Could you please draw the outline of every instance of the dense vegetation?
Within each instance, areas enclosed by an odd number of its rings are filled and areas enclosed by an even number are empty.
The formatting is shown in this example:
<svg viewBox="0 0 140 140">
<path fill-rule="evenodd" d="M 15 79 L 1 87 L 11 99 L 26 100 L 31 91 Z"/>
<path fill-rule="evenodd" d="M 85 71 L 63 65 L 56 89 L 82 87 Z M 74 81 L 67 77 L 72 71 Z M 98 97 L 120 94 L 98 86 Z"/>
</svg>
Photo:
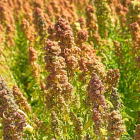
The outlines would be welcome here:
<svg viewBox="0 0 140 140">
<path fill-rule="evenodd" d="M 20 140 L 24 139 L 33 140 L 140 140 L 140 71 L 140 0 L 1 0 L 0 3 L 0 140 Z"/>
</svg>

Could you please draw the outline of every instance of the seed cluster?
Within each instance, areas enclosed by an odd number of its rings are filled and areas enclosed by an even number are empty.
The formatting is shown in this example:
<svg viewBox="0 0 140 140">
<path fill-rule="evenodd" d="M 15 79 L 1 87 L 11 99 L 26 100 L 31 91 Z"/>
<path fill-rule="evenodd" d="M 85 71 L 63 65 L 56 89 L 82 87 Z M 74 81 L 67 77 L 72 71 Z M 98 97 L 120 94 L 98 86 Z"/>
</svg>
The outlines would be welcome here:
<svg viewBox="0 0 140 140">
<path fill-rule="evenodd" d="M 107 106 L 107 102 L 106 104 L 105 98 L 103 94 L 104 90 L 104 87 L 99 79 L 99 78 L 96 73 L 93 73 L 91 77 L 91 81 L 90 79 L 87 90 L 88 92 L 88 102 L 91 102 L 93 104 L 93 108 L 92 109 L 93 113 L 92 118 L 95 124 L 95 134 L 99 134 L 100 132 L 100 128 L 102 127 L 103 121 L 103 115 L 107 112 L 105 112 L 108 107 Z M 102 112 L 100 108 L 104 109 L 103 110 Z"/>
<path fill-rule="evenodd" d="M 51 119 L 52 117 L 51 124 L 52 130 L 55 135 L 61 137 L 61 134 L 59 126 L 60 124 L 56 114 L 53 110 L 51 113 Z"/>
<path fill-rule="evenodd" d="M 109 138 L 109 140 L 115 140 L 119 138 L 121 138 L 122 133 L 125 132 L 124 125 L 124 121 L 122 120 L 122 116 L 120 115 L 118 111 L 115 110 L 113 111 L 109 114 L 108 115 L 109 120 L 108 121 L 108 125 L 107 130 L 108 128 L 108 132 L 112 133 L 111 134 Z"/>
<path fill-rule="evenodd" d="M 111 90 L 112 87 L 117 87 L 119 81 L 120 73 L 119 74 L 119 69 L 113 69 L 115 70 L 109 69 L 107 73 L 107 77 L 106 78 L 108 85 L 108 90 Z"/>
<path fill-rule="evenodd" d="M 48 40 L 47 45 L 45 48 L 46 53 L 45 54 L 46 70 L 50 72 L 46 80 L 47 81 L 46 88 L 49 92 L 46 96 L 46 101 L 47 105 L 51 107 L 52 108 L 56 103 L 55 104 L 55 99 L 57 99 L 58 94 L 59 96 L 62 95 L 64 97 L 65 101 L 70 101 L 73 97 L 72 93 L 73 87 L 68 81 L 67 73 L 65 69 L 66 67 L 65 59 L 64 58 L 60 56 L 61 50 L 58 44 L 54 42 Z M 47 103 L 48 102 L 50 103 Z"/>
<path fill-rule="evenodd" d="M 22 93 L 18 87 L 19 86 L 14 85 L 16 86 L 13 86 L 13 93 L 16 104 L 20 107 L 20 109 L 24 111 L 25 112 L 30 113 L 31 111 L 31 107 L 28 103 L 27 99 L 24 97 Z"/>
<path fill-rule="evenodd" d="M 139 123 L 136 127 L 136 131 L 135 135 L 134 140 L 136 140 L 140 139 L 140 125 Z"/>
<path fill-rule="evenodd" d="M 119 110 L 121 107 L 120 98 L 119 93 L 118 93 L 116 88 L 113 87 L 112 90 L 110 97 L 110 101 L 112 102 L 114 109 L 115 110 Z"/>
<path fill-rule="evenodd" d="M 19 107 L 16 103 L 13 96 L 13 92 L 7 87 L 7 84 L 4 79 L 0 75 L 0 117 L 2 118 L 3 132 L 3 140 L 18 140 L 22 139 L 22 136 L 24 128 L 27 124 L 26 123 L 26 118 L 24 114 L 20 111 L 19 112 Z"/>
</svg>

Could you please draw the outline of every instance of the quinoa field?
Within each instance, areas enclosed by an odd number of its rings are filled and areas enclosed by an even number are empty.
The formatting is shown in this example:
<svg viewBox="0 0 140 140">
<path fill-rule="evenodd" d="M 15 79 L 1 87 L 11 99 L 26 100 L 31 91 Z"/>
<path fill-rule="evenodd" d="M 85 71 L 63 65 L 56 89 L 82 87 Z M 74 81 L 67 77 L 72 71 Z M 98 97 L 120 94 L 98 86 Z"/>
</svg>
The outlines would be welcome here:
<svg viewBox="0 0 140 140">
<path fill-rule="evenodd" d="M 0 0 L 0 140 L 140 140 L 140 0 Z"/>
</svg>

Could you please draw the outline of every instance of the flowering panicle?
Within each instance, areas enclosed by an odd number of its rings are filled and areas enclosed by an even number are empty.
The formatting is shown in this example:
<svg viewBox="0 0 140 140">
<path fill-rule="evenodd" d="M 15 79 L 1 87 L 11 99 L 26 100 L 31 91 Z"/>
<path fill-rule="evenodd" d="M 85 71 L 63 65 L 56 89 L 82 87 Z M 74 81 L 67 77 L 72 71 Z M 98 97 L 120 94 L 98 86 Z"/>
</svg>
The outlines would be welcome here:
<svg viewBox="0 0 140 140">
<path fill-rule="evenodd" d="M 91 140 L 89 134 L 86 135 L 86 140 Z"/>
<path fill-rule="evenodd" d="M 75 124 L 75 134 L 79 135 L 78 136 L 78 140 L 84 140 L 84 137 L 82 133 L 83 129 L 83 127 L 82 118 L 78 117 L 76 117 Z"/>
<path fill-rule="evenodd" d="M 77 44 L 80 44 L 87 41 L 89 36 L 88 35 L 88 31 L 84 30 L 86 29 L 81 29 L 81 30 L 77 32 L 77 36 L 78 40 L 77 39 Z"/>
<path fill-rule="evenodd" d="M 55 135 L 60 138 L 62 137 L 61 134 L 61 132 L 59 126 L 60 124 L 56 114 L 55 111 L 51 111 L 51 120 L 52 118 L 51 123 L 51 128 L 53 132 L 55 138 Z"/>
<path fill-rule="evenodd" d="M 134 58 L 135 61 L 138 68 L 140 69 L 140 56 L 138 56 Z"/>
<path fill-rule="evenodd" d="M 116 69 L 112 70 L 114 69 L 109 69 L 107 72 L 106 79 L 106 83 L 107 81 L 108 86 L 107 90 L 111 90 L 113 86 L 114 87 L 117 87 L 118 85 L 120 75 L 119 70 L 120 69 Z"/>
<path fill-rule="evenodd" d="M 34 66 L 35 65 L 35 61 L 38 59 L 36 50 L 32 47 L 29 47 L 29 62 L 31 66 Z"/>
<path fill-rule="evenodd" d="M 35 131 L 42 130 L 42 132 L 46 131 L 48 128 L 45 127 L 45 123 L 41 120 L 37 118 L 35 114 L 33 114 L 33 118 L 32 121 L 33 119 L 33 124 L 32 124 L 35 130 Z"/>
<path fill-rule="evenodd" d="M 134 23 L 132 22 L 137 22 L 139 17 L 140 17 L 140 13 L 139 15 L 140 11 L 140 1 L 136 0 L 134 0 L 130 2 L 128 7 L 129 11 L 128 11 L 126 16 L 128 28 L 130 28 L 130 24 Z"/>
<path fill-rule="evenodd" d="M 76 108 L 80 108 L 80 98 L 78 93 L 77 96 L 76 94 L 73 100 L 73 103 L 72 103 L 75 109 L 76 106 Z"/>
<path fill-rule="evenodd" d="M 62 18 L 63 18 L 69 21 L 70 24 L 74 23 L 73 22 L 77 20 L 77 15 L 74 13 L 73 12 L 70 8 L 65 8 L 67 9 L 63 8 L 62 11 Z"/>
<path fill-rule="evenodd" d="M 90 73 L 94 72 L 98 74 L 101 78 L 103 83 L 104 83 L 106 75 L 105 71 L 105 67 L 101 62 L 101 61 L 98 57 L 93 55 L 86 63 L 87 63 L 87 67 Z"/>
<path fill-rule="evenodd" d="M 106 111 L 108 107 L 107 106 L 107 102 L 106 104 L 105 98 L 103 94 L 104 90 L 104 87 L 99 79 L 99 78 L 96 73 L 93 73 L 91 77 L 91 81 L 90 79 L 87 89 L 88 94 L 88 98 L 87 100 L 90 104 L 94 105 L 93 106 L 92 110 L 93 112 L 92 118 L 95 124 L 95 134 L 99 134 L 100 133 L 100 129 L 102 126 L 104 118 L 106 122 L 105 113 L 106 115 Z M 102 107 L 102 111 L 101 109 Z"/>
<path fill-rule="evenodd" d="M 133 57 L 135 61 L 138 68 L 140 68 L 140 63 L 139 62 L 140 58 L 139 54 L 140 50 L 139 43 L 140 45 L 140 33 L 139 35 L 140 31 L 139 19 L 138 21 L 131 24 L 130 25 L 131 34 L 133 38 L 132 38 L 134 43 L 133 43 L 132 47 Z"/>
<path fill-rule="evenodd" d="M 125 7 L 120 3 L 119 2 L 116 6 L 116 13 L 118 14 L 120 22 L 123 28 L 124 26 L 125 28 L 126 20 L 126 15 L 128 11 L 128 6 L 127 8 Z"/>
<path fill-rule="evenodd" d="M 117 88 L 112 87 L 112 90 L 110 96 L 110 100 L 113 105 L 114 109 L 115 110 L 119 110 L 121 107 L 120 97 L 118 91 L 117 93 Z"/>
<path fill-rule="evenodd" d="M 107 2 L 110 7 L 111 11 L 112 11 L 115 22 L 116 22 L 117 15 L 116 14 L 116 7 L 118 3 L 118 1 L 116 0 L 107 0 Z"/>
<path fill-rule="evenodd" d="M 97 9 L 96 11 L 97 17 L 99 28 L 99 32 L 101 36 L 105 38 L 107 36 L 105 35 L 107 30 L 108 33 L 109 29 L 115 28 L 114 27 L 115 25 L 114 24 L 115 20 L 111 11 L 110 7 L 107 2 L 107 0 L 95 0 L 95 4 L 97 5 Z"/>
<path fill-rule="evenodd" d="M 78 57 L 79 57 L 80 52 L 80 48 L 76 47 L 75 45 L 74 38 L 73 34 L 72 29 L 69 24 L 69 22 L 62 18 L 60 18 L 59 20 L 58 18 L 58 22 L 55 25 L 55 32 L 56 36 L 55 36 L 57 41 L 60 41 L 59 46 L 60 44 L 61 50 L 61 54 L 65 59 L 67 62 L 67 58 L 71 56 L 73 56 L 77 58 Z"/>
<path fill-rule="evenodd" d="M 22 136 L 24 128 L 27 124 L 26 123 L 26 117 L 24 113 L 25 112 L 20 111 L 18 106 L 15 102 L 13 95 L 13 93 L 7 86 L 7 84 L 4 79 L 0 75 L 0 117 L 2 118 L 3 130 L 4 134 L 3 135 L 3 140 L 17 140 L 22 139 Z"/>
<path fill-rule="evenodd" d="M 63 112 L 65 114 L 69 113 L 69 109 L 70 110 L 68 106 L 68 103 L 67 105 L 62 95 L 58 95 L 58 108 L 59 108 L 58 112 L 61 113 Z"/>
<path fill-rule="evenodd" d="M 86 27 L 88 28 L 89 34 L 90 36 L 91 34 L 91 30 L 94 34 L 97 30 L 98 32 L 97 18 L 96 20 L 95 12 L 95 8 L 90 5 L 88 5 L 85 10 L 86 12 Z"/>
<path fill-rule="evenodd" d="M 29 30 L 29 26 L 30 26 L 28 21 L 24 18 L 23 17 L 21 24 L 21 29 L 26 35 L 26 31 Z"/>
<path fill-rule="evenodd" d="M 98 32 L 99 31 L 95 31 L 94 35 L 93 33 L 93 37 L 94 43 L 95 43 L 100 46 L 102 45 L 102 41 L 100 36 Z"/>
<path fill-rule="evenodd" d="M 137 22 L 133 22 L 135 23 L 130 24 L 130 28 L 131 32 L 133 38 L 132 38 L 134 42 L 133 52 L 136 54 L 137 51 L 138 53 L 139 47 L 138 45 L 140 44 L 140 33 L 139 35 L 140 31 L 140 27 L 138 23 Z"/>
<path fill-rule="evenodd" d="M 1 1 L 0 4 L 0 15 L 1 19 L 0 17 L 1 24 L 5 27 L 10 24 L 12 25 L 10 26 L 14 26 L 14 20 L 12 16 L 13 16 L 13 13 L 7 2 Z"/>
<path fill-rule="evenodd" d="M 119 113 L 119 111 L 113 110 L 112 112 L 108 114 L 108 124 L 107 129 L 109 134 L 110 132 L 110 138 L 109 136 L 108 140 L 116 140 L 121 138 L 123 133 L 124 131 L 125 133 L 124 120 L 123 122 L 122 117 Z"/>
<path fill-rule="evenodd" d="M 131 24 L 130 25 L 131 34 L 133 38 L 133 42 L 134 42 L 132 47 L 133 57 L 135 61 L 138 68 L 140 68 L 140 60 L 139 62 L 140 58 L 140 54 L 139 56 L 140 49 L 139 44 L 140 46 L 140 27 L 139 23 L 136 22 L 135 22 Z M 139 20 L 137 21 L 139 22 Z"/>
<path fill-rule="evenodd" d="M 133 41 L 138 41 L 139 43 L 139 38 L 140 28 L 139 24 L 136 22 L 132 22 L 134 23 L 130 24 L 130 28 L 132 36 Z"/>
<path fill-rule="evenodd" d="M 23 33 L 24 33 L 26 38 L 30 41 L 30 44 L 34 43 L 35 37 L 35 32 L 33 27 L 31 26 L 30 25 L 28 21 L 24 18 L 23 17 L 21 24 L 21 29 Z"/>
<path fill-rule="evenodd" d="M 33 15 L 32 17 L 33 13 L 33 3 L 32 5 L 29 1 L 25 1 L 27 2 L 24 2 L 23 6 L 23 10 L 24 16 L 27 20 L 28 19 L 29 22 L 30 20 L 30 24 L 33 20 Z"/>
<path fill-rule="evenodd" d="M 85 8 L 88 4 L 89 1 L 85 0 L 80 1 L 82 0 L 70 0 L 70 3 L 75 5 L 76 9 L 79 11 L 83 12 Z"/>
<path fill-rule="evenodd" d="M 35 78 L 39 78 L 40 76 L 41 68 L 40 70 L 40 65 L 36 63 L 35 64 L 33 67 L 32 73 Z"/>
<path fill-rule="evenodd" d="M 15 21 L 13 16 L 13 12 L 11 8 L 8 4 L 8 2 L 0 1 L 0 18 L 1 16 L 0 21 L 2 26 L 3 25 L 4 30 L 5 28 L 5 42 L 4 42 L 7 47 L 14 46 L 15 46 L 15 43 L 13 37 L 14 37 L 15 29 Z"/>
<path fill-rule="evenodd" d="M 47 30 L 49 35 L 48 36 L 47 38 L 52 41 L 55 41 L 55 30 L 54 25 L 56 25 L 52 22 L 53 23 L 49 23 L 51 24 L 49 25 Z"/>
<path fill-rule="evenodd" d="M 121 3 L 124 7 L 128 7 L 131 1 L 132 0 L 120 0 Z"/>
<path fill-rule="evenodd" d="M 5 36 L 5 42 L 6 46 L 10 47 L 11 46 L 15 46 L 15 43 L 13 38 L 13 34 L 9 34 Z"/>
<path fill-rule="evenodd" d="M 119 2 L 116 7 L 116 12 L 118 15 L 122 15 L 123 7 Z"/>
<path fill-rule="evenodd" d="M 46 89 L 46 85 L 43 81 L 42 79 L 40 82 L 40 88 L 42 92 L 42 96 L 43 102 L 45 99 L 46 93 L 47 93 Z"/>
<path fill-rule="evenodd" d="M 40 7 L 38 8 L 43 9 L 44 5 L 42 0 L 34 0 L 34 7 Z"/>
<path fill-rule="evenodd" d="M 77 21 L 77 16 L 74 12 L 74 5 L 71 5 L 69 1 L 67 0 L 58 0 L 60 1 L 51 0 L 49 5 L 47 7 L 47 12 L 49 15 L 52 21 L 53 19 L 54 21 L 54 17 L 57 21 L 59 18 L 63 18 L 67 19 L 70 23 L 73 23 L 76 19 Z"/>
<path fill-rule="evenodd" d="M 32 47 L 29 47 L 29 62 L 32 67 L 33 68 L 32 73 L 36 79 L 37 78 L 40 76 L 40 68 L 39 64 L 37 64 L 36 60 L 37 62 L 37 58 L 38 59 L 36 50 Z"/>
<path fill-rule="evenodd" d="M 15 8 L 14 3 L 12 0 L 9 0 L 8 3 L 12 10 Z"/>
<path fill-rule="evenodd" d="M 61 12 L 62 10 L 62 18 L 64 18 L 68 20 L 71 24 L 77 20 L 77 16 L 74 11 L 75 11 L 76 7 L 72 4 L 68 1 L 70 0 L 60 0 L 59 4 L 62 5 Z"/>
<path fill-rule="evenodd" d="M 47 32 L 47 22 L 45 16 L 45 15 L 42 10 L 38 7 L 37 6 L 34 10 L 34 15 L 33 13 L 34 19 L 35 28 L 37 29 L 38 33 L 41 37 L 45 37 L 46 33 L 47 34 L 46 30 Z"/>
<path fill-rule="evenodd" d="M 22 93 L 18 87 L 19 86 L 14 85 L 16 86 L 13 86 L 13 93 L 16 104 L 20 107 L 20 109 L 24 111 L 25 112 L 26 112 L 30 113 L 31 111 L 31 107 L 28 102 L 26 98 L 24 97 Z"/>
<path fill-rule="evenodd" d="M 74 75 L 75 75 L 75 71 L 77 70 L 78 66 L 78 58 L 77 58 L 79 53 L 80 53 L 81 50 L 77 47 L 75 46 L 73 33 L 71 28 L 69 24 L 65 19 L 61 18 L 57 20 L 59 21 L 55 24 L 56 40 L 59 41 L 60 41 L 59 44 L 61 48 L 61 56 L 66 59 L 65 60 L 66 64 L 69 77 Z"/>
<path fill-rule="evenodd" d="M 2 25 L 0 23 L 0 43 L 1 45 L 4 41 L 3 33 L 4 29 Z"/>
<path fill-rule="evenodd" d="M 45 91 L 45 86 L 46 86 L 44 82 L 43 81 L 43 80 L 40 81 L 41 89 L 44 93 Z"/>
<path fill-rule="evenodd" d="M 57 18 L 60 18 L 61 12 L 61 7 L 59 5 L 58 1 L 52 0 L 51 0 L 50 5 L 52 6 L 52 10 L 53 10 L 51 14 L 55 14 L 53 15 Z"/>
<path fill-rule="evenodd" d="M 71 48 L 74 44 L 74 38 L 71 27 L 70 26 L 68 22 L 69 21 L 64 20 L 66 19 L 60 18 L 59 18 L 57 23 L 55 25 L 56 39 L 61 41 L 61 43 L 65 43 L 63 44 L 67 45 L 68 48 Z"/>
<path fill-rule="evenodd" d="M 94 42 L 95 43 L 100 46 L 101 44 L 101 42 L 100 44 L 101 40 L 100 36 L 98 32 L 98 28 L 97 19 L 95 15 L 95 8 L 90 5 L 88 5 L 85 10 L 86 12 L 86 27 L 88 28 L 89 36 L 93 38 L 92 39 Z"/>
<path fill-rule="evenodd" d="M 81 50 L 80 58 L 78 62 L 79 62 L 79 67 L 82 72 L 79 77 L 81 82 L 85 81 L 87 72 L 89 72 L 91 75 L 93 71 L 94 72 L 98 74 L 101 78 L 101 79 L 105 79 L 106 74 L 105 73 L 105 68 L 103 64 L 102 65 L 100 58 L 96 56 L 95 52 L 96 52 L 92 46 L 88 45 L 85 43 L 84 43 L 88 38 L 88 34 L 86 30 L 83 29 L 81 30 L 77 33 L 77 38 L 78 36 L 77 42 L 76 42 L 78 46 Z M 103 81 L 104 83 L 104 80 Z"/>
<path fill-rule="evenodd" d="M 77 38 L 76 42 L 77 46 L 81 49 L 80 59 L 79 62 L 80 70 L 83 70 L 84 72 L 88 71 L 87 67 L 86 66 L 86 61 L 89 59 L 87 59 L 92 52 L 93 48 L 90 46 L 84 43 L 84 42 L 88 40 L 88 32 L 84 29 L 83 29 L 77 32 Z"/>
<path fill-rule="evenodd" d="M 69 103 L 73 97 L 72 93 L 73 89 L 73 87 L 68 81 L 67 72 L 65 71 L 66 63 L 65 65 L 65 60 L 64 58 L 60 56 L 61 50 L 58 44 L 54 42 L 50 41 L 47 41 L 47 46 L 44 48 L 46 52 L 45 54 L 46 70 L 51 73 L 47 76 L 46 82 L 46 88 L 49 92 L 46 95 L 46 103 L 47 105 L 50 109 L 57 105 L 56 101 L 58 97 L 58 95 L 62 95 L 64 98 L 66 103 L 69 105 Z"/>
<path fill-rule="evenodd" d="M 46 5 L 46 11 L 48 15 L 49 16 L 51 21 L 54 19 L 53 10 L 53 8 L 51 4 L 47 4 L 49 5 Z"/>
<path fill-rule="evenodd" d="M 120 61 L 124 63 L 125 62 L 123 54 L 122 46 L 120 45 L 118 41 L 114 40 L 113 41 L 115 48 L 115 52 L 116 56 L 120 57 L 119 58 L 119 61 L 122 60 Z"/>
<path fill-rule="evenodd" d="M 140 125 L 139 123 L 136 127 L 136 130 L 134 140 L 136 140 L 140 139 Z"/>
<path fill-rule="evenodd" d="M 77 22 L 81 23 L 80 24 L 81 29 L 87 28 L 86 27 L 86 22 L 84 18 L 82 17 L 80 17 Z"/>
<path fill-rule="evenodd" d="M 24 1 L 20 0 L 16 1 L 18 0 L 14 1 L 13 2 L 14 7 L 13 8 L 15 18 L 16 16 L 16 21 L 19 21 L 20 19 L 21 13 L 23 13 L 23 9 Z"/>
<path fill-rule="evenodd" d="M 83 133 L 82 135 L 83 127 L 82 118 L 78 117 L 72 112 L 70 110 L 70 115 L 69 115 L 71 119 L 72 123 L 73 122 L 75 134 L 78 135 L 78 140 L 83 140 Z"/>
</svg>

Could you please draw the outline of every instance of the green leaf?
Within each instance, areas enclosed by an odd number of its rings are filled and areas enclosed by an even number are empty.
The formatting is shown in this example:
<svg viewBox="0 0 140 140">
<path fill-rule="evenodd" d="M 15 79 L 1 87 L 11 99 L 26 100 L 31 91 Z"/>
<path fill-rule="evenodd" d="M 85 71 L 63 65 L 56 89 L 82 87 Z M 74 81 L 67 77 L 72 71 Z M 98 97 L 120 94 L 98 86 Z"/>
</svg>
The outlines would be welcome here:
<svg viewBox="0 0 140 140">
<path fill-rule="evenodd" d="M 107 133 L 105 129 L 101 128 L 100 127 L 100 131 L 102 132 L 102 135 L 106 135 Z"/>
<path fill-rule="evenodd" d="M 34 82 L 30 82 L 29 84 L 28 82 L 27 90 L 28 90 L 32 87 L 32 83 Z"/>
<path fill-rule="evenodd" d="M 113 105 L 110 101 L 106 100 L 106 102 L 111 106 L 109 107 L 113 108 Z"/>
<path fill-rule="evenodd" d="M 83 131 L 85 131 L 92 125 L 93 121 L 91 118 L 90 118 L 88 122 L 86 123 L 84 128 Z"/>
</svg>

